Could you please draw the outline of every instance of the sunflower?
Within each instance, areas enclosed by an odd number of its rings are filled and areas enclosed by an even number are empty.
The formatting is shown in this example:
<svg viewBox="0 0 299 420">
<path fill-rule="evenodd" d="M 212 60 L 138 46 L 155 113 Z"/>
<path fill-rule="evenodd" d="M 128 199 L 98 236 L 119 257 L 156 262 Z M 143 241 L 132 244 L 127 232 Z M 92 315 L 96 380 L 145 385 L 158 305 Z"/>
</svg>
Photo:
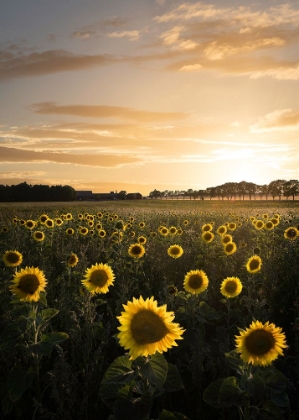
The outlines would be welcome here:
<svg viewBox="0 0 299 420">
<path fill-rule="evenodd" d="M 189 222 L 186 218 L 183 222 L 183 225 L 186 226 L 190 223 Z"/>
<path fill-rule="evenodd" d="M 222 225 L 218 227 L 217 232 L 220 236 L 221 236 L 225 235 L 227 231 L 227 227 L 223 225 Z"/>
<path fill-rule="evenodd" d="M 283 348 L 287 347 L 285 334 L 280 327 L 276 327 L 273 323 L 269 323 L 269 321 L 264 324 L 259 321 L 253 321 L 250 326 L 250 327 L 245 330 L 240 329 L 240 335 L 236 337 L 236 349 L 238 353 L 240 353 L 242 360 L 255 366 L 266 366 L 271 365 L 274 360 L 280 355 L 283 356 Z"/>
<path fill-rule="evenodd" d="M 182 235 L 183 231 L 182 228 L 179 227 L 177 230 L 177 234 L 180 235 Z"/>
<path fill-rule="evenodd" d="M 102 212 L 98 212 L 97 215 L 98 218 L 103 218 L 103 213 Z"/>
<path fill-rule="evenodd" d="M 246 268 L 249 273 L 254 273 L 252 274 L 259 272 L 261 269 L 262 264 L 262 260 L 259 255 L 255 255 L 251 257 L 250 257 L 247 262 L 246 264 Z"/>
<path fill-rule="evenodd" d="M 237 224 L 233 222 L 230 222 L 228 225 L 228 229 L 233 231 L 237 228 Z"/>
<path fill-rule="evenodd" d="M 65 216 L 65 219 L 68 220 L 72 220 L 73 218 L 72 214 L 71 213 L 67 213 Z"/>
<path fill-rule="evenodd" d="M 265 229 L 268 230 L 272 230 L 274 229 L 274 225 L 271 220 L 268 220 L 265 224 Z"/>
<path fill-rule="evenodd" d="M 290 240 L 294 240 L 299 236 L 299 232 L 297 228 L 295 227 L 288 227 L 284 232 L 284 238 Z"/>
<path fill-rule="evenodd" d="M 79 229 L 79 234 L 82 236 L 86 236 L 88 233 L 88 228 L 81 226 Z"/>
<path fill-rule="evenodd" d="M 140 222 L 139 225 L 140 228 L 144 228 L 146 226 L 145 222 Z"/>
<path fill-rule="evenodd" d="M 45 224 L 45 222 L 48 218 L 48 215 L 46 214 L 42 214 L 39 216 L 39 220 L 41 224 Z"/>
<path fill-rule="evenodd" d="M 101 263 L 100 264 L 96 263 L 97 264 L 91 266 L 91 268 L 86 269 L 85 279 L 81 280 L 81 283 L 92 293 L 100 293 L 107 294 L 109 286 L 113 285 L 115 277 L 113 271 L 109 265 Z"/>
<path fill-rule="evenodd" d="M 137 240 L 138 240 L 139 243 L 143 245 L 147 242 L 147 238 L 144 236 L 139 236 Z"/>
<path fill-rule="evenodd" d="M 228 298 L 232 298 L 238 296 L 241 292 L 243 287 L 241 282 L 239 278 L 235 277 L 226 277 L 221 284 L 220 291 L 222 295 Z"/>
<path fill-rule="evenodd" d="M 20 265 L 22 263 L 23 259 L 23 257 L 21 253 L 15 250 L 8 250 L 10 251 L 6 251 L 3 256 L 3 260 L 6 266 L 12 267 L 16 267 Z"/>
<path fill-rule="evenodd" d="M 104 229 L 100 229 L 98 232 L 98 235 L 102 238 L 104 238 L 106 235 L 106 231 Z"/>
<path fill-rule="evenodd" d="M 274 217 L 269 220 L 273 223 L 274 226 L 278 226 L 280 222 L 280 220 Z"/>
<path fill-rule="evenodd" d="M 41 242 L 44 241 L 45 237 L 45 234 L 41 231 L 35 231 L 33 234 L 33 239 L 37 241 L 37 242 Z"/>
<path fill-rule="evenodd" d="M 203 270 L 190 270 L 185 276 L 183 284 L 185 290 L 193 294 L 198 294 L 202 293 L 207 289 L 209 282 L 208 276 L 206 274 Z"/>
<path fill-rule="evenodd" d="M 169 231 L 167 227 L 163 226 L 162 225 L 159 229 L 159 232 L 161 235 L 166 237 L 169 233 Z"/>
<path fill-rule="evenodd" d="M 53 227 L 54 229 L 55 224 L 53 219 L 48 218 L 45 222 L 45 226 L 52 229 Z"/>
<path fill-rule="evenodd" d="M 142 244 L 138 243 L 136 243 L 129 246 L 128 253 L 131 257 L 139 259 L 140 258 L 145 254 L 145 249 Z"/>
<path fill-rule="evenodd" d="M 204 242 L 208 243 L 212 242 L 214 238 L 214 234 L 210 231 L 205 231 L 202 235 L 202 240 L 203 238 Z"/>
<path fill-rule="evenodd" d="M 225 234 L 222 238 L 221 241 L 224 246 L 226 244 L 233 241 L 233 237 L 229 234 Z"/>
<path fill-rule="evenodd" d="M 133 360 L 140 356 L 148 356 L 157 352 L 162 353 L 177 345 L 176 340 L 183 339 L 182 335 L 184 331 L 179 324 L 172 322 L 174 318 L 174 313 L 166 311 L 166 305 L 158 306 L 156 300 L 152 297 L 145 300 L 140 296 L 139 300 L 133 297 L 133 301 L 128 301 L 127 305 L 123 305 L 124 311 L 117 317 L 121 325 L 118 328 L 120 332 L 118 335 L 120 345 L 129 351 L 130 359 Z"/>
<path fill-rule="evenodd" d="M 68 267 L 75 267 L 77 264 L 79 260 L 77 255 L 75 253 L 71 253 L 69 257 L 68 258 L 67 263 Z"/>
<path fill-rule="evenodd" d="M 182 256 L 184 252 L 183 248 L 179 245 L 175 244 L 170 246 L 167 251 L 168 255 L 173 258 L 176 259 Z"/>
<path fill-rule="evenodd" d="M 224 251 L 226 255 L 230 255 L 234 254 L 237 250 L 237 247 L 235 243 L 233 242 L 229 242 L 224 245 Z"/>
<path fill-rule="evenodd" d="M 64 223 L 62 219 L 60 218 L 55 218 L 54 221 L 57 226 L 60 226 Z"/>
<path fill-rule="evenodd" d="M 213 225 L 210 223 L 206 224 L 204 224 L 201 229 L 202 229 L 202 232 L 207 232 L 212 230 L 213 229 Z"/>
<path fill-rule="evenodd" d="M 46 279 L 43 272 L 37 268 L 33 267 L 26 267 L 15 274 L 10 287 L 11 292 L 15 294 L 16 298 L 21 301 L 34 302 L 38 301 L 40 297 L 40 292 L 45 291 L 45 287 L 47 283 Z"/>
<path fill-rule="evenodd" d="M 257 230 L 259 230 L 263 229 L 265 225 L 263 221 L 261 220 L 256 220 L 254 224 L 254 225 Z"/>
<path fill-rule="evenodd" d="M 66 232 L 66 234 L 71 236 L 72 235 L 75 233 L 74 229 L 70 228 L 67 228 L 65 232 Z"/>
<path fill-rule="evenodd" d="M 36 222 L 30 219 L 28 220 L 26 220 L 25 225 L 26 228 L 30 230 L 34 228 L 36 226 Z"/>
<path fill-rule="evenodd" d="M 177 228 L 175 226 L 171 226 L 169 229 L 170 236 L 171 235 L 173 236 L 177 234 Z"/>
</svg>

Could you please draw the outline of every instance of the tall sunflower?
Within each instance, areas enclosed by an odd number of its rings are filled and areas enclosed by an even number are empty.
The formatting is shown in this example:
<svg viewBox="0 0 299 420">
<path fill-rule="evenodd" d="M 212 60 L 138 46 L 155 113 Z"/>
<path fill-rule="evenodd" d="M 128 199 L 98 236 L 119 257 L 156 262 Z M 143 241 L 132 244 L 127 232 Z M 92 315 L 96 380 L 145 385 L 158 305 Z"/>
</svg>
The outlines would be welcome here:
<svg viewBox="0 0 299 420">
<path fill-rule="evenodd" d="M 251 257 L 250 257 L 247 262 L 246 264 L 246 268 L 248 272 L 254 274 L 260 271 L 261 269 L 262 264 L 262 260 L 260 256 L 256 255 L 255 255 Z"/>
<path fill-rule="evenodd" d="M 185 290 L 193 294 L 198 294 L 202 293 L 207 289 L 209 282 L 208 276 L 206 274 L 203 270 L 190 270 L 185 276 L 183 284 Z"/>
<path fill-rule="evenodd" d="M 287 347 L 285 335 L 280 327 L 276 327 L 273 323 L 269 323 L 269 321 L 264 324 L 259 321 L 253 321 L 250 326 L 250 327 L 245 330 L 240 329 L 240 335 L 236 337 L 236 349 L 239 354 L 240 352 L 241 359 L 245 362 L 257 366 L 257 365 L 264 366 L 270 365 L 279 355 L 283 356 L 283 348 Z"/>
<path fill-rule="evenodd" d="M 123 305 L 124 311 L 117 317 L 121 325 L 118 329 L 120 332 L 118 335 L 120 345 L 129 351 L 130 359 L 133 360 L 140 356 L 146 356 L 151 355 L 157 352 L 162 353 L 167 351 L 172 347 L 177 345 L 176 340 L 183 339 L 182 335 L 184 331 L 179 324 L 172 322 L 174 318 L 174 312 L 166 312 L 166 304 L 159 307 L 156 300 L 152 297 L 145 300 L 141 295 L 139 299 L 133 298 L 133 301 L 128 301 L 127 305 Z"/>
<path fill-rule="evenodd" d="M 173 258 L 176 259 L 182 256 L 184 252 L 183 248 L 179 245 L 175 244 L 170 246 L 167 251 L 168 255 Z"/>
<path fill-rule="evenodd" d="M 109 265 L 101 263 L 100 264 L 96 263 L 97 264 L 91 266 L 90 268 L 86 269 L 85 279 L 81 280 L 81 283 L 92 293 L 101 293 L 106 294 L 109 290 L 109 286 L 113 285 L 115 277 L 113 271 Z"/>
<path fill-rule="evenodd" d="M 40 297 L 40 292 L 45 291 L 47 281 L 42 271 L 35 267 L 26 267 L 25 269 L 21 269 L 20 271 L 15 273 L 12 283 L 9 288 L 10 288 L 11 292 L 15 294 L 16 298 L 21 301 L 25 301 L 29 302 L 38 301 Z"/>
<path fill-rule="evenodd" d="M 136 243 L 129 246 L 128 253 L 131 257 L 140 259 L 145 253 L 145 249 L 142 244 L 138 243 Z"/>
<path fill-rule="evenodd" d="M 241 292 L 243 287 L 241 282 L 239 278 L 235 277 L 226 277 L 221 284 L 220 291 L 222 295 L 228 298 L 232 298 L 238 296 Z"/>
<path fill-rule="evenodd" d="M 3 256 L 3 260 L 6 266 L 12 267 L 16 267 L 20 265 L 22 263 L 23 259 L 23 257 L 21 253 L 15 250 L 8 250 L 10 251 L 6 251 Z"/>
</svg>

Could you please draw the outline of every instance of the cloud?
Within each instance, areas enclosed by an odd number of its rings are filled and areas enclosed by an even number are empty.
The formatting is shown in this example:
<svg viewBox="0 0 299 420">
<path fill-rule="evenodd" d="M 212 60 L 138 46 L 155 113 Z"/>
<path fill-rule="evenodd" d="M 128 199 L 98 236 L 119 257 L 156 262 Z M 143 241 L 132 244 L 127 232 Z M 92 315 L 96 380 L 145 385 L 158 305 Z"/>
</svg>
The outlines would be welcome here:
<svg viewBox="0 0 299 420">
<path fill-rule="evenodd" d="M 130 41 L 133 41 L 139 39 L 140 33 L 140 32 L 136 30 L 131 30 L 133 31 L 125 31 L 108 33 L 107 36 L 113 38 L 122 38 L 126 37 L 129 38 Z"/>
<path fill-rule="evenodd" d="M 197 63 L 195 64 L 185 65 L 180 68 L 179 70 L 184 71 L 197 71 L 201 69 L 202 69 L 202 65 Z"/>
<path fill-rule="evenodd" d="M 251 132 L 259 132 L 281 130 L 299 130 L 299 111 L 295 111 L 295 112 L 290 109 L 284 109 L 280 110 L 277 110 L 273 112 L 269 113 L 264 116 L 255 124 L 251 126 Z"/>
<path fill-rule="evenodd" d="M 134 157 L 119 155 L 94 155 L 82 154 L 78 155 L 66 153 L 40 152 L 24 150 L 13 148 L 4 147 L 0 146 L 0 162 L 5 163 L 40 163 L 53 162 L 63 164 L 73 164 L 82 166 L 86 166 L 111 168 L 120 167 L 129 164 L 138 163 L 141 161 Z"/>
<path fill-rule="evenodd" d="M 116 58 L 108 54 L 98 55 L 78 55 L 62 50 L 49 50 L 42 52 L 36 52 L 25 55 L 14 54 L 9 51 L 0 51 L 0 81 L 3 80 L 19 77 L 26 77 L 39 76 L 61 72 L 87 69 L 100 66 L 103 66 L 117 62 Z"/>
<path fill-rule="evenodd" d="M 70 36 L 73 38 L 78 38 L 87 39 L 91 37 L 91 36 L 95 34 L 95 32 L 90 30 L 91 31 L 77 31 L 73 32 Z"/>
<path fill-rule="evenodd" d="M 45 102 L 31 105 L 31 109 L 36 113 L 41 114 L 70 115 L 75 116 L 97 118 L 117 118 L 127 120 L 132 120 L 140 122 L 164 121 L 175 120 L 181 120 L 187 118 L 188 114 L 180 112 L 168 112 L 146 111 L 136 110 L 132 108 L 114 106 L 96 105 L 67 105 L 61 106 L 57 105 L 53 102 Z"/>
</svg>

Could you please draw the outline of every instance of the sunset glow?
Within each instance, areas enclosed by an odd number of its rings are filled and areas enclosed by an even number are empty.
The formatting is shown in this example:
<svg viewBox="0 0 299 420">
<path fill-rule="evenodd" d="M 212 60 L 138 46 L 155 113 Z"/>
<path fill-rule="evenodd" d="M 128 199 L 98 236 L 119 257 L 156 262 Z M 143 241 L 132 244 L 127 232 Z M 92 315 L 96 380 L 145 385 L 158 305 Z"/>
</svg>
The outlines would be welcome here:
<svg viewBox="0 0 299 420">
<path fill-rule="evenodd" d="M 248 181 L 263 185 L 277 179 L 299 179 L 299 5 L 297 1 L 268 0 L 256 3 L 249 1 L 182 2 L 174 0 L 102 0 L 26 1 L 4 1 L 1 7 L 0 76 L 1 95 L 0 134 L 0 184 L 9 185 L 25 182 L 32 184 L 69 185 L 78 190 L 139 192 L 147 196 L 152 189 L 164 190 L 204 189 L 228 182 Z"/>
</svg>

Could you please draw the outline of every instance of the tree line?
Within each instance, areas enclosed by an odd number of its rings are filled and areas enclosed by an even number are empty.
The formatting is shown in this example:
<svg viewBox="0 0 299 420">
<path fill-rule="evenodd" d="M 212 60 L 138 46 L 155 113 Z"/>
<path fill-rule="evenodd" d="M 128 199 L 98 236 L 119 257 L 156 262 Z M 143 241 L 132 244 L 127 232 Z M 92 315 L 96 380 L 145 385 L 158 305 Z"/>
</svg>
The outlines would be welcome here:
<svg viewBox="0 0 299 420">
<path fill-rule="evenodd" d="M 169 199 L 177 199 L 182 198 L 199 199 L 203 200 L 206 198 L 211 200 L 215 198 L 221 200 L 227 199 L 229 200 L 236 199 L 245 200 L 245 197 L 249 197 L 249 200 L 258 198 L 267 200 L 270 196 L 273 200 L 277 197 L 280 201 L 283 196 L 287 199 L 291 198 L 295 201 L 295 196 L 299 195 L 299 180 L 275 180 L 268 184 L 260 185 L 250 182 L 243 181 L 238 183 L 236 182 L 228 182 L 218 186 L 208 188 L 204 190 L 198 190 L 188 189 L 187 191 L 171 190 L 160 191 L 156 189 L 149 193 L 149 198 L 156 199 L 160 198 Z"/>
<path fill-rule="evenodd" d="M 72 201 L 77 199 L 77 193 L 71 186 L 65 185 L 64 186 L 58 185 L 51 186 L 47 185 L 31 185 L 24 182 L 17 185 L 13 185 L 9 186 L 5 185 L 0 185 L 0 202 L 26 202 L 31 201 L 35 202 L 40 201 Z"/>
</svg>

